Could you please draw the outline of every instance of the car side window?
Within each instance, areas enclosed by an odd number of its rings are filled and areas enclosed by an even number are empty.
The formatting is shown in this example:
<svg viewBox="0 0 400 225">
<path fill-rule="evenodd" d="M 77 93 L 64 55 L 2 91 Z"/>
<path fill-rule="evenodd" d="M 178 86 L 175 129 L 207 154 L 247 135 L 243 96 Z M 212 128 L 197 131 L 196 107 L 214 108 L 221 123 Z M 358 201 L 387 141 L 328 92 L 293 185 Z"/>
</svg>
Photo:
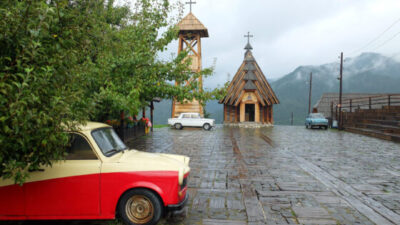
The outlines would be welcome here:
<svg viewBox="0 0 400 225">
<path fill-rule="evenodd" d="M 190 115 L 191 114 L 185 114 L 184 113 L 183 118 L 191 118 Z"/>
<path fill-rule="evenodd" d="M 70 142 L 68 146 L 67 147 L 67 153 L 66 160 L 85 160 L 98 159 L 87 140 L 82 136 L 78 134 L 74 133 L 72 133 L 70 138 Z"/>
<path fill-rule="evenodd" d="M 196 118 L 196 119 L 200 118 L 199 115 L 195 114 L 193 114 L 192 113 L 191 118 Z"/>
</svg>

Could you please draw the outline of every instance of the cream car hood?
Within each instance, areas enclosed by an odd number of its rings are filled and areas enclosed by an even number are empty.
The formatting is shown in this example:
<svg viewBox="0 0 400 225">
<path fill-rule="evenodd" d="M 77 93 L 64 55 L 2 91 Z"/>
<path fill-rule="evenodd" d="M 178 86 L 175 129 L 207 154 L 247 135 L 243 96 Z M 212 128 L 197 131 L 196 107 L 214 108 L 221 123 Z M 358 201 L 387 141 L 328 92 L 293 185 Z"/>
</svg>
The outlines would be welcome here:
<svg viewBox="0 0 400 225">
<path fill-rule="evenodd" d="M 143 152 L 135 150 L 128 150 L 123 153 L 118 161 L 121 167 L 128 167 L 135 171 L 177 171 L 185 174 L 189 172 L 190 170 L 189 164 L 190 158 L 186 156 L 180 155 L 169 154 L 159 153 L 151 153 Z"/>
</svg>

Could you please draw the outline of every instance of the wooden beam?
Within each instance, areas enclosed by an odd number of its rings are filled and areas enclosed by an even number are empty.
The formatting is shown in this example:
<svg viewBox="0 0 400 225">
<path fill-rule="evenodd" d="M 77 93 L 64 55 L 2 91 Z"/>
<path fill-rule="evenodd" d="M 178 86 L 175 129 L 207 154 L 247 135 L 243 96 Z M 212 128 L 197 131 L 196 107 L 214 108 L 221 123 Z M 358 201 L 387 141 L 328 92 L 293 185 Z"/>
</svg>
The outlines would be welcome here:
<svg viewBox="0 0 400 225">
<path fill-rule="evenodd" d="M 272 104 L 268 96 L 268 92 L 264 89 L 262 88 L 260 83 L 256 82 L 255 83 L 255 84 L 259 91 L 261 91 L 260 95 L 261 94 L 264 98 L 262 99 L 265 99 L 267 105 L 271 105 Z"/>
<path fill-rule="evenodd" d="M 266 107 L 262 106 L 264 107 L 260 107 L 261 122 L 264 123 L 265 123 L 264 116 L 265 118 L 264 112 L 264 108 Z"/>
<path fill-rule="evenodd" d="M 244 122 L 245 120 L 245 103 L 241 102 L 240 105 L 240 122 Z"/>
<path fill-rule="evenodd" d="M 236 107 L 239 105 L 245 92 L 246 91 L 242 90 L 238 98 L 237 99 L 236 103 L 233 105 Z"/>
<path fill-rule="evenodd" d="M 188 42 L 184 39 L 182 39 L 186 45 L 185 51 L 187 48 L 191 48 L 190 49 L 198 58 L 199 56 L 196 50 L 193 50 L 195 49 L 191 46 L 192 45 L 188 43 L 190 42 Z"/>
<path fill-rule="evenodd" d="M 224 103 L 224 108 L 223 121 L 226 122 L 226 106 Z"/>
<path fill-rule="evenodd" d="M 273 100 L 273 104 L 278 104 L 279 102 L 279 101 L 276 96 L 274 92 L 270 86 L 270 85 L 266 79 L 266 78 L 259 66 L 257 62 L 255 62 L 256 70 L 258 73 L 254 73 L 256 74 L 256 77 L 259 72 L 259 74 L 258 78 L 262 78 L 260 80 L 262 81 L 267 88 L 268 89 L 267 96 L 271 97 L 274 101 Z"/>
<path fill-rule="evenodd" d="M 227 91 L 225 103 L 231 102 L 232 102 L 232 96 L 236 94 L 238 91 L 239 90 L 243 89 L 242 82 L 238 82 L 243 80 L 241 79 L 244 77 L 244 73 L 240 73 L 243 72 L 242 69 L 244 67 L 244 63 L 243 62 L 241 66 L 233 78 L 228 88 L 228 91 Z M 229 103 L 231 104 L 233 103 Z"/>
<path fill-rule="evenodd" d="M 241 91 L 239 91 L 240 90 L 242 90 L 245 85 L 245 83 L 243 80 L 240 85 L 240 87 L 238 91 L 237 89 L 236 93 L 235 91 L 234 94 L 230 100 L 229 103 L 231 105 L 233 104 L 239 94 L 241 94 Z"/>
<path fill-rule="evenodd" d="M 236 117 L 235 122 L 239 122 L 240 120 L 240 107 L 235 107 L 236 111 Z"/>
<path fill-rule="evenodd" d="M 260 122 L 260 110 L 259 106 L 260 107 L 258 103 L 255 103 L 254 106 L 255 106 L 254 109 L 255 122 Z"/>
<path fill-rule="evenodd" d="M 177 100 L 173 99 L 172 104 L 172 110 L 171 110 L 172 112 L 171 115 L 172 113 L 171 118 L 175 118 L 175 101 Z"/>
<path fill-rule="evenodd" d="M 265 106 L 264 100 L 262 99 L 258 92 L 258 91 L 257 89 L 254 93 L 259 103 L 263 106 Z"/>
<path fill-rule="evenodd" d="M 275 123 L 274 122 L 273 115 L 273 106 L 272 104 L 270 108 L 271 118 L 271 124 Z"/>
<path fill-rule="evenodd" d="M 201 39 L 200 35 L 197 35 L 198 51 L 198 72 L 197 70 L 198 74 L 201 70 L 202 66 L 202 54 L 201 43 Z M 202 91 L 203 87 L 203 80 L 201 75 L 198 79 L 199 79 L 199 88 L 200 92 Z"/>
</svg>

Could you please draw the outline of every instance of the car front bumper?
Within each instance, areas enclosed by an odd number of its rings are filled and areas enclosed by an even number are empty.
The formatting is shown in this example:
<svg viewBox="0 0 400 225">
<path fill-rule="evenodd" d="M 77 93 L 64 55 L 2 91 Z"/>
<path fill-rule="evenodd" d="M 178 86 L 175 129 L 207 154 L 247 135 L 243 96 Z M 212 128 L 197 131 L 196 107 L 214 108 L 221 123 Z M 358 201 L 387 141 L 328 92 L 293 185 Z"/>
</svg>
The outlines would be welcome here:
<svg viewBox="0 0 400 225">
<path fill-rule="evenodd" d="M 168 205 L 166 208 L 167 212 L 172 212 L 174 214 L 181 214 L 183 212 L 184 208 L 185 207 L 187 203 L 189 198 L 189 194 L 187 192 L 185 198 L 185 199 L 179 203 L 175 205 Z"/>
<path fill-rule="evenodd" d="M 328 123 L 312 123 L 309 125 L 314 126 L 328 126 Z"/>
</svg>

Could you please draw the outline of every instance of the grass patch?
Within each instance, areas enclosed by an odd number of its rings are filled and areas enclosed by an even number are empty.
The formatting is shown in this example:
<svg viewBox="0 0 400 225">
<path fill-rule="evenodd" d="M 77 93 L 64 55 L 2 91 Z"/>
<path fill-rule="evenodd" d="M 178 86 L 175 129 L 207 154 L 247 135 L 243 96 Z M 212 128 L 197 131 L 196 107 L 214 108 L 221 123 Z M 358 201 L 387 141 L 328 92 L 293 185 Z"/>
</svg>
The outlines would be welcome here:
<svg viewBox="0 0 400 225">
<path fill-rule="evenodd" d="M 153 128 L 160 128 L 169 127 L 169 125 L 165 124 L 156 124 L 158 125 L 154 125 Z"/>
</svg>

